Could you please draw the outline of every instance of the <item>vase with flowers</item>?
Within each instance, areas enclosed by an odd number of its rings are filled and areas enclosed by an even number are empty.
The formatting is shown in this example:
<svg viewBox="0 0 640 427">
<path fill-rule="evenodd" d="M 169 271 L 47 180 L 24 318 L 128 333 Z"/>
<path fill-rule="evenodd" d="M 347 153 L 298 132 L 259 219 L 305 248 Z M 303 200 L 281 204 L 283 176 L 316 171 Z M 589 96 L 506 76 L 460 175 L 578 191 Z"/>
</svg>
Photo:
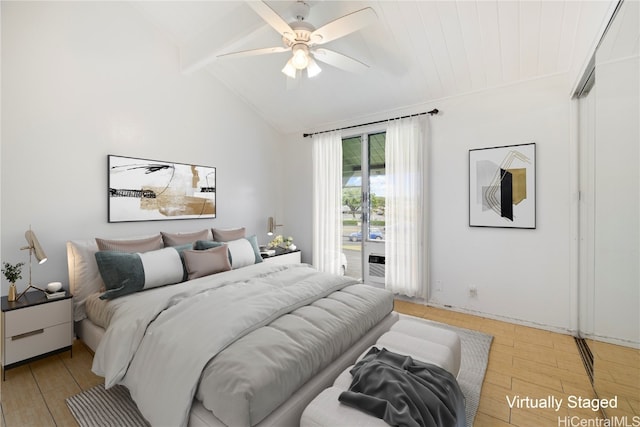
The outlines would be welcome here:
<svg viewBox="0 0 640 427">
<path fill-rule="evenodd" d="M 290 236 L 285 238 L 281 235 L 277 235 L 269 242 L 268 247 L 273 249 L 280 248 L 290 250 L 295 250 L 296 246 L 293 243 L 293 237 Z"/>
<path fill-rule="evenodd" d="M 25 264 L 22 262 L 16 264 L 12 264 L 5 262 L 3 264 L 2 272 L 5 277 L 10 284 L 7 300 L 11 302 L 16 300 L 17 291 L 15 284 L 16 281 L 22 278 L 21 274 L 22 272 L 22 267 Z"/>
</svg>

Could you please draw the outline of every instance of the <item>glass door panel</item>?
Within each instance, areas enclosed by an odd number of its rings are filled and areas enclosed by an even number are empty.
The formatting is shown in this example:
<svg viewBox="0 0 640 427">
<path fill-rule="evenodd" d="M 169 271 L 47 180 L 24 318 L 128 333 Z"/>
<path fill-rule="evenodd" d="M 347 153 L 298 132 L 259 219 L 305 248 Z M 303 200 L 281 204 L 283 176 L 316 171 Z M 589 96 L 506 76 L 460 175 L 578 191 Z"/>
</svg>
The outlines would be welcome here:
<svg viewBox="0 0 640 427">
<path fill-rule="evenodd" d="M 386 188 L 385 147 L 386 133 L 367 134 L 367 143 L 364 151 L 367 161 L 364 167 L 366 178 L 366 186 L 363 190 L 365 211 L 363 217 L 363 228 L 365 237 L 362 243 L 363 281 L 371 285 L 384 287 L 385 271 L 385 204 Z"/>
<path fill-rule="evenodd" d="M 385 172 L 385 133 L 365 134 L 343 139 L 342 215 L 343 219 L 343 265 L 345 265 L 345 275 L 367 282 L 374 282 L 384 284 L 384 264 L 380 262 L 384 257 L 385 207 L 386 177 Z M 376 263 L 370 263 L 370 255 L 375 255 Z"/>
<path fill-rule="evenodd" d="M 362 138 L 358 136 L 344 139 L 343 140 L 342 213 L 343 223 L 343 263 L 345 267 L 345 275 L 359 279 L 362 278 L 362 205 Z"/>
<path fill-rule="evenodd" d="M 376 133 L 368 136 L 368 184 L 367 223 L 368 227 L 367 240 L 384 241 L 385 223 L 385 200 L 386 186 L 385 163 L 385 143 L 386 133 Z"/>
</svg>

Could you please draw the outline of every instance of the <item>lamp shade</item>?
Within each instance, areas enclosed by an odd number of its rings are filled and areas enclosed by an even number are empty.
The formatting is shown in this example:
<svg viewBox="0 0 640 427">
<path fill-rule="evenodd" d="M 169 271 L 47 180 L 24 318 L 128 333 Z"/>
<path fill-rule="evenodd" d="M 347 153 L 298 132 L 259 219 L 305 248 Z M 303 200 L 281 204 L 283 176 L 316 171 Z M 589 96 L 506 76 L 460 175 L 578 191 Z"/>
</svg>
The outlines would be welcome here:
<svg viewBox="0 0 640 427">
<path fill-rule="evenodd" d="M 272 236 L 274 233 L 277 227 L 281 227 L 284 225 L 280 224 L 277 224 L 277 223 L 274 217 L 269 217 L 268 220 L 268 226 L 267 235 Z"/>
<path fill-rule="evenodd" d="M 40 264 L 41 264 L 47 261 L 47 257 L 36 236 L 32 229 L 30 229 L 25 232 L 25 237 L 29 245 L 28 248 L 33 251 L 33 253 Z"/>
<path fill-rule="evenodd" d="M 304 45 L 295 45 L 292 50 L 293 50 L 292 64 L 296 69 L 301 70 L 306 68 L 309 63 L 308 48 Z"/>
<path fill-rule="evenodd" d="M 281 71 L 286 75 L 291 78 L 295 79 L 297 74 L 297 70 L 296 69 L 292 63 L 293 59 L 291 58 L 286 64 L 285 66 Z"/>
<path fill-rule="evenodd" d="M 307 74 L 309 78 L 315 77 L 317 75 L 321 72 L 321 69 L 313 58 L 309 57 L 309 62 L 307 68 Z"/>
</svg>

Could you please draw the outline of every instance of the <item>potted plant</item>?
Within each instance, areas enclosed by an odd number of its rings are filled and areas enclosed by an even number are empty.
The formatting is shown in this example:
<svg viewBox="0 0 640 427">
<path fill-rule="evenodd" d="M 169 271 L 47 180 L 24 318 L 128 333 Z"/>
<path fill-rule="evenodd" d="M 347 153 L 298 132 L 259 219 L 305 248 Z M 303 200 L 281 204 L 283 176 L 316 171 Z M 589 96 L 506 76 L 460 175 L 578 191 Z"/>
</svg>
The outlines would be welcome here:
<svg viewBox="0 0 640 427">
<path fill-rule="evenodd" d="M 21 262 L 13 265 L 4 261 L 3 265 L 2 272 L 7 280 L 10 284 L 8 295 L 8 301 L 15 301 L 17 293 L 15 283 L 17 280 L 21 279 L 22 267 L 25 263 Z"/>
</svg>

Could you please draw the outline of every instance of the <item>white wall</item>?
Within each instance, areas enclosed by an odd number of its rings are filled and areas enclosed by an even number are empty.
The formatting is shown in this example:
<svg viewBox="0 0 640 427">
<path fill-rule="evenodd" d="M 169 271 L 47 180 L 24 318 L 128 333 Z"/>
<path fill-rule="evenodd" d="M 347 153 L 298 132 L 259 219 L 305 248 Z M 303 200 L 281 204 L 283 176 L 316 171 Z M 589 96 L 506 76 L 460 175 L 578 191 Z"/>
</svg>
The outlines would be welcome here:
<svg viewBox="0 0 640 427">
<path fill-rule="evenodd" d="M 431 277 L 430 302 L 478 312 L 500 318 L 519 320 L 556 329 L 569 329 L 571 324 L 570 301 L 570 199 L 569 101 L 563 76 L 554 76 L 450 100 L 437 105 L 444 113 L 432 119 L 432 133 L 430 175 L 431 208 L 429 224 L 431 237 Z M 536 230 L 487 228 L 472 228 L 468 226 L 468 149 L 516 144 L 536 142 Z M 467 289 L 472 285 L 477 288 L 477 297 L 471 297 Z"/>
<path fill-rule="evenodd" d="M 209 227 L 247 226 L 249 233 L 257 233 L 260 242 L 265 242 L 267 217 L 274 214 L 281 204 L 279 167 L 282 150 L 281 136 L 225 88 L 203 72 L 186 77 L 180 74 L 178 51 L 128 4 L 123 2 L 2 2 L 2 34 L 1 249 L 2 261 L 28 261 L 27 253 L 18 249 L 25 245 L 24 232 L 31 224 L 49 257 L 48 263 L 33 268 L 34 282 L 42 284 L 56 280 L 67 281 L 65 240 L 103 236 L 121 236 L 145 234 L 162 230 L 175 231 L 197 230 Z M 217 219 L 107 224 L 107 154 L 198 164 L 217 167 Z M 7 284 L 3 278 L 2 293 L 7 294 Z M 28 280 L 24 273 L 20 290 Z"/>
<path fill-rule="evenodd" d="M 570 202 L 569 100 L 566 85 L 566 74 L 546 78 L 444 100 L 437 103 L 417 107 L 414 112 L 426 111 L 436 106 L 442 113 L 430 119 L 430 210 L 429 214 L 430 254 L 428 261 L 430 265 L 431 303 L 479 313 L 487 316 L 514 320 L 558 330 L 570 329 L 571 325 L 570 298 Z M 485 228 L 469 228 L 468 220 L 468 149 L 517 144 L 535 141 L 537 149 L 537 230 Z M 311 259 L 310 235 L 304 231 L 311 229 L 311 141 L 299 135 L 289 135 L 286 146 L 301 162 L 294 168 L 296 179 L 286 181 L 284 192 L 290 198 L 286 202 L 286 222 L 289 228 L 302 234 L 309 243 L 303 257 Z M 468 296 L 468 285 L 477 286 L 478 294 L 474 299 Z"/>
<path fill-rule="evenodd" d="M 313 213 L 312 194 L 312 142 L 310 138 L 304 138 L 299 134 L 293 134 L 287 136 L 286 143 L 287 160 L 286 169 L 289 179 L 284 181 L 283 191 L 285 195 L 284 202 L 285 207 L 282 219 L 284 233 L 294 237 L 294 242 L 302 252 L 302 261 L 311 264 L 312 260 Z"/>
</svg>

